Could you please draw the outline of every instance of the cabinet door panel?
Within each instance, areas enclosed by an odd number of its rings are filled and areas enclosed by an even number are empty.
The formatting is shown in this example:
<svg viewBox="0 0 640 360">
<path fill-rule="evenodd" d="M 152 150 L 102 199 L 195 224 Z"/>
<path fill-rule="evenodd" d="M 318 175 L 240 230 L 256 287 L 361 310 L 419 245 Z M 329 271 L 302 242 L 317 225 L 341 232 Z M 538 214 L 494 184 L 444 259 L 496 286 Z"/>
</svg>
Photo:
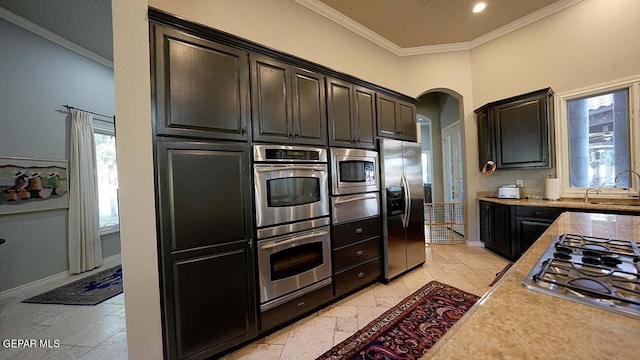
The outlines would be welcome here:
<svg viewBox="0 0 640 360">
<path fill-rule="evenodd" d="M 313 145 L 326 145 L 326 110 L 324 76 L 299 69 L 293 69 L 293 91 L 294 99 L 293 114 L 294 134 L 296 143 Z"/>
<path fill-rule="evenodd" d="M 257 57 L 252 57 L 252 83 L 251 94 L 252 92 L 254 140 L 260 141 L 283 142 L 292 142 L 290 98 L 290 86 L 287 74 L 287 66 L 268 59 Z"/>
<path fill-rule="evenodd" d="M 502 167 L 513 166 L 524 163 L 531 163 L 542 162 L 546 160 L 543 144 L 546 140 L 546 128 L 542 122 L 537 119 L 541 118 L 543 110 L 539 101 L 528 101 L 517 104 L 496 108 L 498 138 L 500 142 L 499 160 Z"/>
<path fill-rule="evenodd" d="M 332 146 L 351 146 L 355 139 L 354 130 L 352 124 L 353 111 L 352 106 L 352 93 L 350 84 L 331 78 L 328 82 L 328 113 L 330 144 Z"/>
<path fill-rule="evenodd" d="M 181 32 L 156 25 L 154 68 L 155 127 L 158 134 L 239 140 L 247 140 L 248 102 L 249 79 L 248 72 L 248 54 L 242 51 L 190 36 Z"/>
<path fill-rule="evenodd" d="M 553 222 L 553 220 L 533 219 L 522 218 L 518 217 L 517 220 L 517 235 L 519 243 L 518 256 L 522 255 L 546 230 Z"/>
<path fill-rule="evenodd" d="M 493 145 L 490 144 L 493 139 L 491 134 L 489 120 L 488 109 L 484 108 L 486 109 L 481 110 L 476 113 L 478 132 L 478 144 L 479 164 L 479 168 L 482 169 L 486 162 L 490 160 L 495 162 L 496 161 L 491 152 Z"/>
<path fill-rule="evenodd" d="M 394 99 L 388 98 L 383 95 L 377 94 L 377 105 L 378 127 L 378 135 L 381 136 L 394 137 L 398 129 L 396 124 L 397 112 L 396 102 Z"/>
<path fill-rule="evenodd" d="M 354 120 L 355 124 L 356 146 L 360 148 L 364 148 L 375 149 L 375 138 L 376 134 L 375 125 L 376 121 L 375 112 L 375 99 L 374 92 L 365 88 L 355 87 L 354 92 L 356 101 L 355 104 L 355 113 Z"/>
<path fill-rule="evenodd" d="M 245 246 L 207 256 L 176 261 L 173 265 L 173 282 L 175 310 L 176 346 L 178 358 L 182 358 L 196 354 L 201 357 L 212 355 L 256 336 L 256 307 L 252 281 L 248 281 L 253 277 L 252 256 Z"/>
<path fill-rule="evenodd" d="M 480 241 L 484 243 L 488 246 L 491 246 L 491 211 L 492 209 L 491 204 L 481 201 L 479 207 L 480 231 Z"/>
<path fill-rule="evenodd" d="M 398 103 L 399 125 L 401 137 L 405 140 L 416 141 L 416 114 L 415 105 L 399 101 Z"/>
<path fill-rule="evenodd" d="M 491 217 L 492 224 L 491 245 L 493 249 L 510 259 L 513 259 L 513 247 L 511 241 L 511 230 L 512 232 L 510 207 L 508 206 L 493 204 L 492 216 Z"/>
<path fill-rule="evenodd" d="M 251 231 L 251 212 L 249 179 L 249 146 L 216 145 L 194 142 L 158 142 L 158 155 L 159 179 L 163 232 L 167 252 L 182 251 L 249 239 Z M 225 176 L 220 176 L 223 170 Z M 225 231 L 218 231 L 224 227 Z"/>
</svg>

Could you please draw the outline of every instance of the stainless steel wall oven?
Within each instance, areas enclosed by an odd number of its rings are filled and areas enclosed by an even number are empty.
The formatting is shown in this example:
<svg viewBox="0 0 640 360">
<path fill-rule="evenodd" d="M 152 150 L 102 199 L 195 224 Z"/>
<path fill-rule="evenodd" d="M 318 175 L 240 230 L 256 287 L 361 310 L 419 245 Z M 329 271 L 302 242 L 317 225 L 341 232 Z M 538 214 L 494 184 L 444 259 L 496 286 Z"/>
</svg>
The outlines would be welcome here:
<svg viewBox="0 0 640 360">
<path fill-rule="evenodd" d="M 329 227 L 325 226 L 315 229 L 258 241 L 258 258 L 261 311 L 265 311 L 297 297 L 327 285 L 331 283 L 331 255 Z"/>
<path fill-rule="evenodd" d="M 254 145 L 254 175 L 256 222 L 260 292 L 260 310 L 264 312 L 306 294 L 331 284 L 331 257 L 327 153 L 325 149 L 309 147 L 274 145 Z"/>
<path fill-rule="evenodd" d="M 320 218 L 329 216 L 328 176 L 326 149 L 291 146 L 269 145 L 255 145 L 254 150 L 254 169 L 256 216 L 256 226 L 260 228 Z M 257 234 L 259 238 L 286 233 L 292 230 L 302 230 L 302 228 L 292 229 L 286 224 L 281 231 L 262 231 Z M 312 228 L 312 224 L 305 228 Z"/>
</svg>

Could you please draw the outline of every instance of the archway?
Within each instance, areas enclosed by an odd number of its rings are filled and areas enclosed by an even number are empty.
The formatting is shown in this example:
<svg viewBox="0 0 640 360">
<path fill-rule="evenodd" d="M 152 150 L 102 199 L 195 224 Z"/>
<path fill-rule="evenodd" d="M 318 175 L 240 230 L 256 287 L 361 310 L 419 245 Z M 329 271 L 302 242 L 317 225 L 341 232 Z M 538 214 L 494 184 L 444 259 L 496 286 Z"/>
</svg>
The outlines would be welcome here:
<svg viewBox="0 0 640 360">
<path fill-rule="evenodd" d="M 420 95 L 416 106 L 420 140 L 423 147 L 423 179 L 425 190 L 425 221 L 429 226 L 426 232 L 427 236 L 427 242 L 457 242 L 464 243 L 466 230 L 466 170 L 463 113 L 463 100 L 461 94 L 449 89 L 432 89 Z"/>
</svg>

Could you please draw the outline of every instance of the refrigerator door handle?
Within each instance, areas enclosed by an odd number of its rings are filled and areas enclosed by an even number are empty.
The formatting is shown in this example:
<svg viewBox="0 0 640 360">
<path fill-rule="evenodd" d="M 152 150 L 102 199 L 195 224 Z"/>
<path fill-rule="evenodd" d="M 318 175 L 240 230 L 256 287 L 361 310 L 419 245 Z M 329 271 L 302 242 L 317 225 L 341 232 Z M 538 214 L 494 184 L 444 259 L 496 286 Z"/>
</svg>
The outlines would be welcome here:
<svg viewBox="0 0 640 360">
<path fill-rule="evenodd" d="M 410 195 L 409 184 L 404 173 L 403 172 L 401 179 L 403 186 L 405 204 L 405 208 L 403 216 L 403 228 L 407 228 L 409 223 L 410 209 Z"/>
</svg>

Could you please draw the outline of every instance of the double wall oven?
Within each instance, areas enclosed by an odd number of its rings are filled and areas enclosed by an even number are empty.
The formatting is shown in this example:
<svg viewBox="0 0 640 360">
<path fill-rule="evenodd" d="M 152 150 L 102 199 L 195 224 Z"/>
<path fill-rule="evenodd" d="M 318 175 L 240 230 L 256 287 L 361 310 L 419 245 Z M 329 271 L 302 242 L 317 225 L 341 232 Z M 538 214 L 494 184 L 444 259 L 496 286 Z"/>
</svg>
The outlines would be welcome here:
<svg viewBox="0 0 640 360">
<path fill-rule="evenodd" d="M 253 149 L 254 153 L 254 178 L 259 278 L 261 311 L 266 311 L 295 298 L 331 284 L 331 259 L 327 153 L 325 149 L 308 147 L 272 145 L 255 145 Z"/>
</svg>

